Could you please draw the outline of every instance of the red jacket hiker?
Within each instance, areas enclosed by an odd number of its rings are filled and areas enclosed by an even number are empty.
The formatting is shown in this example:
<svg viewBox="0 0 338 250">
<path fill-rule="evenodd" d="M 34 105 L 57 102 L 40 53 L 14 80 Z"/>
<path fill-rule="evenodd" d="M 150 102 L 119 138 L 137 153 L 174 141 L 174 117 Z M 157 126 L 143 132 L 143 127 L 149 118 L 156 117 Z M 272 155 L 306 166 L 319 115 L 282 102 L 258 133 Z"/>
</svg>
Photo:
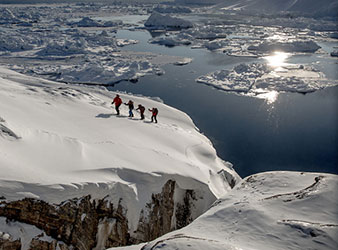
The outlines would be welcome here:
<svg viewBox="0 0 338 250">
<path fill-rule="evenodd" d="M 120 114 L 119 109 L 120 105 L 122 104 L 122 100 L 119 96 L 118 93 L 115 98 L 113 100 L 112 104 L 115 104 L 115 109 L 117 113 L 118 116 Z"/>
</svg>

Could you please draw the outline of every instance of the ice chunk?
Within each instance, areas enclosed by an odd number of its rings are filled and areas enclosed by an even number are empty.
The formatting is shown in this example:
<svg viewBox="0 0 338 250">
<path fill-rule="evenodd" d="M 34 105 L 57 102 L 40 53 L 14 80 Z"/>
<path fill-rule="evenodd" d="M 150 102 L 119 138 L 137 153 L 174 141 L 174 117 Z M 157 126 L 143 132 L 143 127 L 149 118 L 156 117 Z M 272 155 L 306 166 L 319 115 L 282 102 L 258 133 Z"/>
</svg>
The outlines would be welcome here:
<svg viewBox="0 0 338 250">
<path fill-rule="evenodd" d="M 181 6 L 169 5 L 156 5 L 158 6 L 154 7 L 153 11 L 155 11 L 159 13 L 190 13 L 193 11 L 190 8 Z"/>
<path fill-rule="evenodd" d="M 74 22 L 69 24 L 73 26 L 84 27 L 102 27 L 103 25 L 97 21 L 94 20 L 88 17 L 86 17 L 82 18 L 79 22 Z"/>
<path fill-rule="evenodd" d="M 254 96 L 273 91 L 282 92 L 288 92 L 309 93 L 327 87 L 338 85 L 338 81 L 326 79 L 321 72 L 319 72 L 310 66 L 288 65 L 281 67 L 275 68 L 266 64 L 256 63 L 250 64 L 240 64 L 236 66 L 231 70 L 226 69 L 207 74 L 196 79 L 197 82 L 203 83 L 225 91 L 241 92 L 243 94 Z"/>
<path fill-rule="evenodd" d="M 332 52 L 329 54 L 333 57 L 338 57 L 338 50 L 336 50 Z"/>
<path fill-rule="evenodd" d="M 222 70 L 207 74 L 196 79 L 197 82 L 208 84 L 220 89 L 228 91 L 243 92 L 248 92 L 251 88 L 257 78 L 262 77 L 266 73 L 270 72 L 270 68 L 263 64 L 254 63 L 252 64 L 240 64 L 235 67 L 232 71 L 226 70 Z"/>
<path fill-rule="evenodd" d="M 151 15 L 147 20 L 144 25 L 149 28 L 164 29 L 174 29 L 172 28 L 179 29 L 184 29 L 193 27 L 193 24 L 189 21 L 180 18 L 172 17 L 169 15 L 163 15 L 159 13 L 155 12 L 151 14 Z"/>
<path fill-rule="evenodd" d="M 278 42 L 266 41 L 256 46 L 252 45 L 248 47 L 248 50 L 252 50 L 260 52 L 271 52 L 275 51 L 294 52 L 299 52 L 312 53 L 317 51 L 321 47 L 316 44 L 315 42 L 311 41 L 300 41 L 282 42 Z"/>
</svg>

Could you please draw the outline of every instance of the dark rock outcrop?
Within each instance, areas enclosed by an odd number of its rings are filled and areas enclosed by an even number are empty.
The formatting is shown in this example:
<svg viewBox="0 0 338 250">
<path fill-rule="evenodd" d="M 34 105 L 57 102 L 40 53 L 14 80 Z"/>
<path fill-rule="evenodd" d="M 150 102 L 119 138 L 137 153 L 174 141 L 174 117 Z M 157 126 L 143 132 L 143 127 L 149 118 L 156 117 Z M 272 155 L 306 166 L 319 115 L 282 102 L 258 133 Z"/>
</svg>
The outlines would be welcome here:
<svg viewBox="0 0 338 250">
<path fill-rule="evenodd" d="M 21 244 L 20 240 L 2 239 L 0 237 L 0 250 L 21 250 Z"/>
<path fill-rule="evenodd" d="M 151 196 L 151 199 L 141 211 L 138 224 L 136 231 L 132 232 L 128 225 L 127 212 L 128 208 L 122 207 L 122 199 L 116 204 L 112 204 L 107 197 L 97 200 L 92 200 L 90 195 L 80 198 L 76 198 L 65 201 L 57 205 L 30 198 L 10 202 L 5 200 L 0 201 L 0 216 L 5 217 L 9 221 L 13 221 L 25 223 L 36 227 L 43 231 L 42 236 L 45 234 L 53 240 L 46 241 L 40 237 L 36 237 L 31 240 L 30 249 L 52 250 L 57 249 L 65 250 L 70 249 L 88 250 L 91 249 L 103 249 L 111 247 L 124 246 L 149 241 L 173 230 L 181 228 L 187 225 L 195 219 L 192 215 L 192 211 L 194 208 L 194 203 L 197 199 L 194 190 L 184 189 L 180 189 L 175 180 L 168 180 L 163 187 L 161 192 Z M 20 240 L 0 240 L 0 249 L 20 249 L 21 245 Z"/>
<path fill-rule="evenodd" d="M 115 210 L 113 205 L 104 200 L 92 201 L 90 195 L 79 199 L 75 199 L 66 201 L 58 205 L 52 205 L 40 200 L 36 200 L 31 198 L 26 198 L 20 201 L 8 202 L 1 202 L 0 211 L 0 216 L 6 217 L 7 219 L 33 225 L 45 232 L 49 236 L 66 244 L 80 250 L 91 249 L 96 246 L 96 238 L 98 230 L 98 225 L 101 219 L 106 218 L 114 218 L 115 226 L 111 233 L 116 240 L 112 246 L 127 245 L 129 241 L 128 222 L 125 215 L 125 211 L 119 203 Z M 52 247 L 43 249 L 54 249 Z M 36 246 L 36 242 L 31 242 Z"/>
</svg>

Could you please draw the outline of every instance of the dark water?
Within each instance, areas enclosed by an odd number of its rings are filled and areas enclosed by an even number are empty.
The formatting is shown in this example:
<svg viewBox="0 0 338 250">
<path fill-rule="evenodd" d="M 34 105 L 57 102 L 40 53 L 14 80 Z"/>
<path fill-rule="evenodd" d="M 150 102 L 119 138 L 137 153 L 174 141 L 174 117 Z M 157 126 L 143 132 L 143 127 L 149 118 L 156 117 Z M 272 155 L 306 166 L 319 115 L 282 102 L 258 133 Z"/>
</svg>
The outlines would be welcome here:
<svg viewBox="0 0 338 250">
<path fill-rule="evenodd" d="M 136 32 L 122 31 L 117 35 L 122 38 L 131 38 L 141 40 L 140 44 L 129 46 L 125 49 L 140 51 L 149 51 L 172 55 L 182 55 L 194 58 L 193 63 L 183 66 L 166 65 L 164 69 L 166 73 L 161 76 L 146 76 L 140 79 L 138 83 L 122 82 L 110 88 L 114 90 L 126 91 L 132 93 L 159 97 L 167 104 L 186 112 L 193 120 L 196 125 L 212 142 L 221 158 L 232 163 L 236 171 L 243 177 L 254 173 L 273 170 L 311 171 L 333 173 L 338 174 L 338 87 L 329 88 L 305 95 L 294 93 L 288 93 L 280 94 L 275 102 L 269 104 L 266 100 L 238 95 L 217 90 L 211 87 L 195 82 L 196 78 L 201 75 L 218 69 L 231 68 L 236 64 L 242 62 L 248 62 L 254 59 L 230 57 L 202 50 L 193 50 L 187 47 L 168 48 L 145 43 L 150 36 L 144 32 Z M 305 61 L 314 60 L 308 57 L 300 57 L 291 60 Z M 328 66 L 334 68 L 335 61 Z M 335 72 L 328 72 L 335 77 Z"/>
</svg>

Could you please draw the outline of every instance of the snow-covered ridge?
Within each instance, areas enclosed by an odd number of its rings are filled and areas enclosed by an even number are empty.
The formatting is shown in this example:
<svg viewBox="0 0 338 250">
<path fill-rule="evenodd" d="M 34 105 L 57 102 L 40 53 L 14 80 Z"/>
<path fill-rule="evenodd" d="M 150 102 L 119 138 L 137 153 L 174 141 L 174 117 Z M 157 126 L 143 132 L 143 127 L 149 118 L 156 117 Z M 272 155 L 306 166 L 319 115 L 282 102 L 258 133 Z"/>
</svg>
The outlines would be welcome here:
<svg viewBox="0 0 338 250">
<path fill-rule="evenodd" d="M 338 183 L 338 176 L 324 173 L 306 173 L 277 171 L 257 174 L 246 178 L 232 191 L 214 203 L 212 208 L 184 229 L 170 233 L 148 244 L 132 248 L 127 247 L 122 249 L 172 249 L 208 249 L 212 250 L 229 249 L 272 249 L 279 250 L 290 249 L 294 250 L 303 249 L 320 249 L 324 250 L 337 249 L 338 245 L 337 235 L 338 231 L 337 191 Z"/>
<path fill-rule="evenodd" d="M 76 197 L 91 195 L 92 199 L 101 199 L 106 198 L 115 204 L 120 204 L 122 198 L 122 205 L 128 209 L 127 216 L 130 228 L 136 228 L 141 210 L 150 199 L 152 194 L 160 193 L 163 186 L 170 180 L 175 180 L 178 190 L 195 190 L 199 200 L 194 211 L 196 217 L 203 212 L 212 201 L 226 193 L 240 179 L 229 163 L 223 161 L 217 157 L 216 152 L 207 138 L 199 133 L 192 121 L 186 114 L 159 102 L 144 98 L 119 93 L 124 102 L 131 100 L 148 108 L 157 107 L 159 111 L 158 124 L 149 122 L 150 115 L 146 112 L 146 121 L 140 121 L 137 112 L 134 118 L 127 118 L 128 110 L 126 105 L 121 106 L 121 116 L 116 116 L 110 103 L 116 94 L 103 88 L 72 86 L 25 76 L 1 67 L 0 72 L 0 197 L 11 202 L 25 197 L 56 203 Z"/>
</svg>

